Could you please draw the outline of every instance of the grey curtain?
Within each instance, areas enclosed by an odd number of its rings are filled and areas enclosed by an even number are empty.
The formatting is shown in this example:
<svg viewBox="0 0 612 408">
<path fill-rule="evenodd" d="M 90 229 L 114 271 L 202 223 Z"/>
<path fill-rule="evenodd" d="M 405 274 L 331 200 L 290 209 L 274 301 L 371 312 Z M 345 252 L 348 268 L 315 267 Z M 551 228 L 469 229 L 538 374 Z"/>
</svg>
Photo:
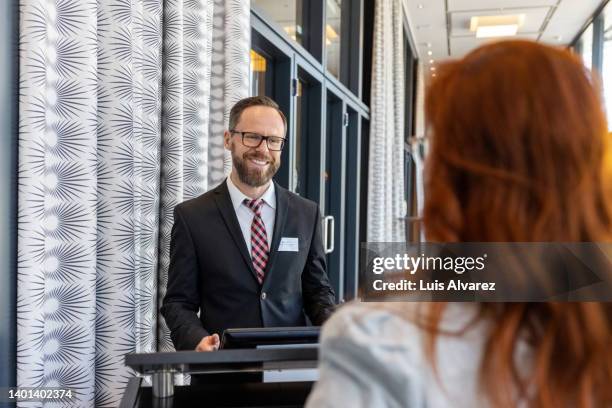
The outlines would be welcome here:
<svg viewBox="0 0 612 408">
<path fill-rule="evenodd" d="M 231 164 L 222 144 L 222 133 L 232 103 L 248 94 L 249 22 L 249 0 L 98 0 L 20 0 L 20 92 L 18 262 L 18 386 L 68 386 L 78 391 L 76 406 L 117 406 L 122 390 L 131 374 L 123 365 L 124 353 L 172 349 L 167 329 L 157 314 L 167 278 L 169 242 L 173 206 L 219 184 Z M 42 406 L 37 403 L 22 406 Z"/>
</svg>

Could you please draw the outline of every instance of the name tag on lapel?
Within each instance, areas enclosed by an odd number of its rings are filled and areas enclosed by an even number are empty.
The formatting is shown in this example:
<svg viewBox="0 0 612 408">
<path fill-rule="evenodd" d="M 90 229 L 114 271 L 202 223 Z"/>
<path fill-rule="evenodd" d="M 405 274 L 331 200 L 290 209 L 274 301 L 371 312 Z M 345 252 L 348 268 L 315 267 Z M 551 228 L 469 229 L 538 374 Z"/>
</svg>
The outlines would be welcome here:
<svg viewBox="0 0 612 408">
<path fill-rule="evenodd" d="M 296 237 L 282 237 L 279 246 L 278 251 L 281 252 L 281 251 L 286 252 L 297 252 L 299 251 L 299 247 L 298 238 Z"/>
</svg>

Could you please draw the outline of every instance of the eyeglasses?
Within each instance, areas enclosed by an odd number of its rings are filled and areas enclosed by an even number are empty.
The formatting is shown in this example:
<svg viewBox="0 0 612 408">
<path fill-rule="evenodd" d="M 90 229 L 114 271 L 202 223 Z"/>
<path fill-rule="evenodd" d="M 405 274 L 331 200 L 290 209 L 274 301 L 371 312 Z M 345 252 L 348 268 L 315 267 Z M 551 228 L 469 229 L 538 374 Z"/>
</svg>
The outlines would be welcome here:
<svg viewBox="0 0 612 408">
<path fill-rule="evenodd" d="M 265 139 L 267 146 L 270 151 L 281 151 L 284 146 L 285 138 L 274 136 L 264 136 L 260 134 L 252 132 L 246 132 L 234 130 L 230 130 L 231 135 L 232 134 L 236 133 L 241 135 L 242 139 L 242 144 L 247 147 L 258 148 Z"/>
</svg>

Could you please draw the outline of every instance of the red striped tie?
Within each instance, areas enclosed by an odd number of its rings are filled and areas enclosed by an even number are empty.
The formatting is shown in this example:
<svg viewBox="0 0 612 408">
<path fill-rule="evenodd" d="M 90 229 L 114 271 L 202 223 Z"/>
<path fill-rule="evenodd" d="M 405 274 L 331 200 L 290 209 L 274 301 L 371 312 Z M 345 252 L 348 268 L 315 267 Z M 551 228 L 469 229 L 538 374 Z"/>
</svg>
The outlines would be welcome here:
<svg viewBox="0 0 612 408">
<path fill-rule="evenodd" d="M 251 200 L 244 199 L 245 205 L 253 211 L 254 215 L 251 227 L 251 253 L 253 265 L 255 269 L 259 283 L 262 284 L 265 270 L 269 255 L 269 249 L 267 239 L 266 229 L 261 216 L 261 208 L 263 204 L 263 200 L 259 199 Z"/>
</svg>

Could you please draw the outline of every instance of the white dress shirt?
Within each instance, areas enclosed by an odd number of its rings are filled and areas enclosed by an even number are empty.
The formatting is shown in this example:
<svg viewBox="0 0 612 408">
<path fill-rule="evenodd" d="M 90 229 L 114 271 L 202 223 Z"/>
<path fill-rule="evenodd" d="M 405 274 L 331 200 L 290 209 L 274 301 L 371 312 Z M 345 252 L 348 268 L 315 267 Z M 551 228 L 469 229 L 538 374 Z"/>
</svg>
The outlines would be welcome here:
<svg viewBox="0 0 612 408">
<path fill-rule="evenodd" d="M 231 200 L 249 253 L 251 256 L 251 226 L 254 216 L 254 212 L 244 204 L 244 199 L 253 200 L 238 189 L 228 175 L 227 180 L 227 184 Z M 274 182 L 271 182 L 265 193 L 260 197 L 264 202 L 261 208 L 261 215 L 266 231 L 268 246 L 271 250 L 273 232 L 275 220 L 276 198 Z"/>
</svg>

